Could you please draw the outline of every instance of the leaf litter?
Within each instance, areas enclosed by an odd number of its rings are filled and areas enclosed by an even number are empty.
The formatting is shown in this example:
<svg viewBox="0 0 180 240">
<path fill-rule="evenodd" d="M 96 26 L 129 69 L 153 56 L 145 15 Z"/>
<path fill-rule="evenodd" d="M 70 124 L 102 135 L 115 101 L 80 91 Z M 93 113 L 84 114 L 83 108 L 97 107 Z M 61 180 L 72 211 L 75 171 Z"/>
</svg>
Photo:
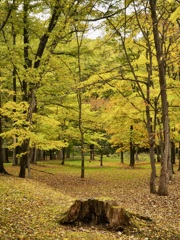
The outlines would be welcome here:
<svg viewBox="0 0 180 240">
<path fill-rule="evenodd" d="M 30 239 L 36 240 L 43 239 L 61 240 L 78 239 L 100 240 L 109 239 L 135 239 L 154 240 L 158 239 L 171 240 L 176 240 L 180 239 L 180 200 L 179 185 L 180 175 L 177 171 L 173 180 L 169 186 L 170 193 L 168 197 L 162 197 L 149 193 L 149 173 L 144 169 L 124 170 L 114 168 L 109 171 L 87 171 L 85 179 L 82 180 L 79 176 L 80 172 L 71 172 L 61 171 L 62 166 L 53 174 L 49 174 L 42 171 L 46 167 L 35 165 L 31 171 L 31 179 L 20 179 L 16 177 L 0 175 L 0 239 L 4 240 L 17 239 L 29 240 Z M 114 199 L 121 206 L 132 212 L 151 218 L 154 221 L 148 225 L 140 226 L 138 230 L 124 233 L 120 232 L 110 232 L 98 226 L 63 226 L 59 225 L 58 220 L 61 214 L 68 209 L 75 199 L 87 199 L 89 198 Z"/>
</svg>

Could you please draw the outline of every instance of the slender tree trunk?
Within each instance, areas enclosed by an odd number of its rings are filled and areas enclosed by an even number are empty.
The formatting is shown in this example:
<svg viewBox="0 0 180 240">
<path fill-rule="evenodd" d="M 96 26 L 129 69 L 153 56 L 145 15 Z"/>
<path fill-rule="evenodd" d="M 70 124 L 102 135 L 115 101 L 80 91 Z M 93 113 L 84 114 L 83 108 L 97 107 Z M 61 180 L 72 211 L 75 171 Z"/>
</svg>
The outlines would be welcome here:
<svg viewBox="0 0 180 240">
<path fill-rule="evenodd" d="M 64 165 L 65 161 L 66 153 L 66 148 L 64 146 L 62 149 L 62 160 L 61 164 Z"/>
<path fill-rule="evenodd" d="M 160 163 L 161 162 L 161 158 L 160 147 L 158 144 L 156 147 L 157 161 L 158 162 Z"/>
<path fill-rule="evenodd" d="M 0 135 L 0 173 L 8 174 L 4 167 L 4 163 L 3 152 L 3 139 Z M 0 133 L 2 133 L 2 120 L 0 115 Z"/>
<path fill-rule="evenodd" d="M 94 144 L 90 144 L 90 161 L 94 160 Z"/>
<path fill-rule="evenodd" d="M 82 125 L 82 107 L 81 92 L 78 96 L 79 102 L 78 100 L 79 104 L 79 127 L 81 138 L 80 142 L 81 140 L 81 178 L 84 178 L 85 176 L 85 162 L 84 147 L 84 133 Z"/>
<path fill-rule="evenodd" d="M 151 15 L 153 26 L 153 32 L 155 45 L 157 61 L 158 62 L 159 80 L 161 97 L 162 113 L 163 130 L 164 140 L 164 146 L 162 154 L 161 166 L 161 170 L 159 182 L 158 194 L 161 196 L 167 196 L 168 194 L 168 168 L 169 148 L 169 128 L 168 107 L 167 97 L 166 84 L 166 71 L 165 67 L 166 63 L 165 56 L 163 53 L 163 49 L 161 45 L 162 42 L 159 36 L 159 29 L 158 24 L 159 22 L 157 18 L 156 7 L 156 0 L 149 0 L 150 4 Z"/>
<path fill-rule="evenodd" d="M 54 158 L 54 150 L 53 149 L 49 151 L 50 160 L 53 160 Z"/>
<path fill-rule="evenodd" d="M 148 131 L 149 145 L 150 161 L 151 165 L 151 169 L 150 184 L 150 193 L 156 193 L 156 181 L 155 183 L 156 177 L 156 169 L 155 162 L 154 151 L 155 135 L 153 131 L 152 122 L 152 120 L 150 116 L 150 110 L 148 104 L 146 107 L 147 126 Z M 146 90 L 148 90 L 147 92 L 150 90 L 148 89 Z"/>
<path fill-rule="evenodd" d="M 152 77 L 152 69 L 153 65 L 152 60 L 152 49 L 151 44 L 149 38 L 147 38 L 147 46 L 146 57 L 147 61 L 146 66 L 148 77 L 147 76 L 146 95 L 145 103 L 146 105 L 146 117 L 147 123 L 146 125 L 148 134 L 149 146 L 150 161 L 151 165 L 150 185 L 150 193 L 156 193 L 156 171 L 154 150 L 155 146 L 155 137 L 156 125 L 157 105 L 157 100 L 155 97 L 154 102 L 154 123 L 151 116 L 150 102 L 151 94 L 150 88 L 152 87 L 151 79 Z M 148 34 L 147 33 L 143 33 L 146 34 L 148 37 Z"/>
<path fill-rule="evenodd" d="M 24 26 L 23 30 L 24 44 L 24 68 L 27 69 L 31 67 L 31 62 L 29 58 L 29 42 L 28 23 L 28 18 L 29 2 L 28 0 L 24 0 L 23 7 L 23 22 Z M 28 164 L 28 158 L 29 144 L 29 140 L 25 139 L 22 144 L 21 148 L 21 152 L 20 167 L 19 177 L 24 178 L 25 178 L 26 172 L 26 168 Z M 22 82 L 22 91 L 23 93 L 22 100 L 28 102 L 28 91 L 27 82 L 25 78 Z M 25 112 L 26 114 L 28 110 L 25 110 Z M 27 116 L 27 121 L 29 121 L 28 117 Z"/>
<path fill-rule="evenodd" d="M 8 174 L 4 167 L 3 151 L 3 139 L 1 135 L 0 136 L 0 173 Z M 2 117 L 0 114 L 0 135 L 2 132 Z M 2 107 L 2 103 L 1 94 L 0 92 L 0 108 Z"/>
<path fill-rule="evenodd" d="M 103 150 L 101 148 L 100 153 L 100 166 L 103 166 Z"/>
<path fill-rule="evenodd" d="M 120 157 L 120 161 L 123 165 L 124 161 L 124 153 L 122 149 L 121 148 Z M 123 143 L 121 143 L 120 147 L 123 148 Z"/>
<path fill-rule="evenodd" d="M 34 148 L 33 161 L 32 163 L 35 164 L 37 164 L 37 155 L 38 151 L 36 147 L 36 145 Z"/>
<path fill-rule="evenodd" d="M 134 167 L 135 163 L 135 159 L 134 154 L 135 156 L 135 151 L 133 142 L 132 137 L 133 130 L 133 126 L 131 124 L 130 129 L 130 166 L 133 167 Z"/>
<path fill-rule="evenodd" d="M 122 150 L 120 153 L 121 163 L 124 164 L 124 152 Z"/>
<path fill-rule="evenodd" d="M 13 92 L 14 90 L 13 98 L 13 102 L 16 102 L 17 98 L 17 81 L 16 77 L 17 73 L 16 66 L 13 66 L 13 74 L 12 72 L 13 78 Z M 17 166 L 18 164 L 18 159 L 16 155 L 17 153 L 17 145 L 13 150 L 13 166 Z M 12 24 L 12 34 L 13 42 L 13 46 L 16 47 L 16 34 L 14 26 L 14 21 Z M 17 142 L 16 135 L 14 138 L 14 143 L 16 143 Z M 13 1 L 13 5 L 15 2 L 16 1 Z"/>
<path fill-rule="evenodd" d="M 31 175 L 30 164 L 32 159 L 31 154 L 28 154 L 27 157 L 27 163 L 28 175 L 29 179 Z M 33 155 L 34 155 L 34 151 L 32 149 Z M 34 156 L 33 156 L 33 157 L 34 157 Z"/>
<path fill-rule="evenodd" d="M 150 193 L 156 193 L 155 181 L 156 177 L 156 169 L 155 165 L 154 152 L 154 144 L 152 144 L 154 143 L 150 144 L 150 155 L 151 169 L 150 184 Z"/>
<path fill-rule="evenodd" d="M 77 93 L 78 111 L 79 115 L 78 116 L 78 124 L 80 135 L 81 154 L 81 178 L 84 178 L 85 176 L 85 147 L 84 130 L 83 126 L 82 107 L 83 102 L 82 101 L 82 89 L 80 88 Z M 74 25 L 76 32 L 75 31 L 76 35 L 77 51 L 77 56 L 78 74 L 78 82 L 81 83 L 82 81 L 81 58 L 81 48 L 83 40 L 83 35 L 85 30 L 83 31 L 82 32 L 80 36 L 79 34 L 79 30 L 78 30 L 76 25 Z"/>
<path fill-rule="evenodd" d="M 176 149 L 174 141 L 172 139 L 171 144 L 171 151 L 170 149 L 171 153 L 171 160 L 170 158 L 171 162 L 172 170 L 172 174 L 175 174 L 174 170 L 174 166 L 176 157 Z"/>
<path fill-rule="evenodd" d="M 171 150 L 172 146 L 170 141 L 169 148 L 169 152 L 168 167 L 168 171 L 169 177 L 168 175 L 169 180 L 172 180 L 173 176 L 173 166 L 171 158 Z"/>
<path fill-rule="evenodd" d="M 178 154 L 178 160 L 179 164 L 178 171 L 180 171 L 180 143 L 179 141 Z"/>
<path fill-rule="evenodd" d="M 13 150 L 13 161 L 12 159 L 13 166 L 17 166 L 18 164 L 18 160 L 17 156 L 18 152 L 18 147 L 15 147 Z M 15 135 L 14 140 L 14 144 L 16 144 L 17 139 Z"/>
</svg>

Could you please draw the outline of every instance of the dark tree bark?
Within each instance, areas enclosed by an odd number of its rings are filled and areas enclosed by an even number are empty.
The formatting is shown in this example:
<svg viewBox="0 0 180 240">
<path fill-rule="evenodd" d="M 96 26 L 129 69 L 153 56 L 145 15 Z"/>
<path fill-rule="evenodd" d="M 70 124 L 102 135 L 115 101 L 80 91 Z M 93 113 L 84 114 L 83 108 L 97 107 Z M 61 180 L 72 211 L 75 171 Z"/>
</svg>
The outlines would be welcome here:
<svg viewBox="0 0 180 240">
<path fill-rule="evenodd" d="M 176 150 L 174 141 L 171 141 L 171 160 L 172 164 L 175 164 Z"/>
<path fill-rule="evenodd" d="M 9 152 L 8 148 L 3 148 L 3 158 L 5 163 L 9 163 L 10 162 L 9 159 Z"/>
<path fill-rule="evenodd" d="M 94 160 L 94 144 L 90 144 L 90 161 Z"/>
<path fill-rule="evenodd" d="M 120 153 L 121 162 L 123 165 L 124 161 L 124 152 L 122 150 Z"/>
<path fill-rule="evenodd" d="M 146 107 L 147 124 L 148 133 L 149 143 L 149 150 L 150 158 L 151 168 L 150 185 L 150 193 L 156 193 L 156 186 L 155 182 L 156 176 L 156 169 L 155 162 L 154 151 L 155 137 L 155 133 L 154 135 L 155 129 L 153 132 L 152 122 L 152 118 L 150 116 L 150 110 L 148 104 Z M 148 100 L 149 98 L 149 83 L 147 86 L 147 90 Z"/>
<path fill-rule="evenodd" d="M 1 136 L 0 137 L 0 173 L 8 174 L 4 167 L 3 151 L 3 140 Z M 0 133 L 2 133 L 2 120 L 0 115 Z"/>
<path fill-rule="evenodd" d="M 100 149 L 100 166 L 103 166 L 103 149 Z"/>
<path fill-rule="evenodd" d="M 163 53 L 163 49 L 161 45 L 162 42 L 159 36 L 159 22 L 157 18 L 156 7 L 156 0 L 149 0 L 150 6 L 151 15 L 153 27 L 154 43 L 155 41 L 156 56 L 158 64 L 159 78 L 160 92 L 161 98 L 162 114 L 163 132 L 164 142 L 164 146 L 162 154 L 161 165 L 161 171 L 160 175 L 158 191 L 158 195 L 163 196 L 167 196 L 168 194 L 168 167 L 169 147 L 169 127 L 168 106 L 167 98 L 166 83 L 166 65 L 165 54 Z"/>
<path fill-rule="evenodd" d="M 172 174 L 175 174 L 174 169 L 175 160 L 176 156 L 176 149 L 174 141 L 171 141 L 171 151 L 170 149 L 171 153 L 171 157 L 170 162 L 171 162 Z"/>
<path fill-rule="evenodd" d="M 62 159 L 61 164 L 64 165 L 66 156 L 66 148 L 64 146 L 62 149 Z"/>
<path fill-rule="evenodd" d="M 180 171 L 180 143 L 179 141 L 178 154 L 178 160 L 179 164 L 178 171 Z"/>
<path fill-rule="evenodd" d="M 29 155 L 30 163 L 35 164 L 37 163 L 37 154 L 38 152 L 36 147 L 32 147 L 31 149 L 30 147 L 30 154 Z"/>
<path fill-rule="evenodd" d="M 0 136 L 0 173 L 8 174 L 4 167 L 3 151 L 3 139 L 1 135 Z M 2 132 L 2 117 L 0 114 L 0 135 Z M 1 94 L 0 92 L 0 109 L 2 107 Z"/>
<path fill-rule="evenodd" d="M 16 78 L 17 72 L 15 64 L 13 67 L 13 74 L 12 72 L 13 78 L 13 92 L 14 90 L 13 98 L 13 102 L 16 102 L 17 98 L 17 80 Z M 17 166 L 18 165 L 18 161 L 17 154 L 19 153 L 18 151 L 18 147 L 15 147 L 13 150 L 13 166 Z M 14 23 L 12 23 L 12 35 L 13 41 L 12 39 L 13 45 L 15 48 L 16 46 L 16 34 L 14 26 Z M 15 145 L 17 141 L 17 137 L 15 135 L 14 139 L 14 143 Z M 13 2 L 15 2 L 14 0 Z"/>
<path fill-rule="evenodd" d="M 54 158 L 54 150 L 49 150 L 50 161 L 51 160 L 55 159 Z"/>
<path fill-rule="evenodd" d="M 135 153 L 135 149 L 132 138 L 133 129 L 133 125 L 131 125 L 130 128 L 130 166 L 133 167 L 134 167 L 135 163 L 135 155 L 134 157 Z"/>
<path fill-rule="evenodd" d="M 81 150 L 80 148 L 81 154 L 81 178 L 84 178 L 85 176 L 85 134 L 83 126 L 82 110 L 83 112 L 82 105 L 83 101 L 82 100 L 82 89 L 78 89 L 77 95 L 78 109 L 78 126 L 80 134 L 80 142 Z M 79 32 L 75 25 L 75 29 L 77 48 L 77 55 L 78 73 L 78 79 L 79 83 L 82 82 L 81 61 L 81 48 L 83 39 L 83 35 L 81 35 L 80 37 Z"/>
<path fill-rule="evenodd" d="M 138 226 L 139 222 L 143 220 L 147 221 L 151 221 L 151 219 L 135 214 L 129 212 L 117 205 L 116 202 L 112 201 L 103 201 L 95 199 L 89 199 L 85 201 L 77 200 L 75 202 L 66 213 L 65 212 L 60 220 L 60 224 L 81 224 L 81 223 L 93 225 L 101 225 L 110 230 L 123 231 L 127 228 L 138 228 Z"/>
<path fill-rule="evenodd" d="M 160 164 L 161 160 L 161 149 L 159 145 L 156 146 L 157 162 L 159 162 Z"/>
<path fill-rule="evenodd" d="M 20 168 L 19 177 L 24 178 L 25 178 L 26 174 L 26 169 L 28 166 L 28 161 L 29 145 L 29 141 L 27 138 L 25 141 L 24 139 L 21 149 L 22 153 L 20 154 L 22 155 L 20 159 Z"/>
<path fill-rule="evenodd" d="M 38 69 L 40 65 L 41 61 L 41 57 L 42 57 L 49 38 L 51 33 L 55 27 L 57 23 L 58 19 L 60 15 L 60 8 L 59 1 L 57 0 L 52 10 L 52 14 L 46 33 L 41 36 L 37 51 L 35 55 L 35 59 L 33 67 L 34 69 Z M 37 90 L 39 83 L 34 84 L 30 83 L 29 84 L 29 90 L 26 79 L 24 79 L 22 83 L 23 101 L 27 101 L 29 104 L 29 108 L 27 114 L 27 119 L 26 119 L 28 123 L 32 124 L 32 115 L 34 111 L 36 108 L 37 103 L 36 102 L 35 90 Z M 29 35 L 28 16 L 28 12 L 30 8 L 29 4 L 29 0 L 24 0 L 23 11 L 24 15 L 23 18 L 24 30 L 23 28 L 24 46 L 24 68 L 28 70 L 28 69 L 32 67 L 32 61 L 29 56 Z M 22 153 L 23 155 L 20 162 L 20 172 L 19 176 L 21 177 L 25 177 L 25 170 L 24 168 L 27 163 L 29 147 L 29 140 L 25 139 L 23 142 L 22 147 Z"/>
<path fill-rule="evenodd" d="M 6 17 L 5 18 L 0 25 L 0 30 L 1 32 L 7 23 L 9 18 L 10 18 L 13 8 L 15 8 L 15 0 L 12 1 L 14 2 L 10 4 L 10 3 L 7 2 L 9 1 L 6 1 L 7 5 L 7 11 L 8 9 Z"/>
</svg>

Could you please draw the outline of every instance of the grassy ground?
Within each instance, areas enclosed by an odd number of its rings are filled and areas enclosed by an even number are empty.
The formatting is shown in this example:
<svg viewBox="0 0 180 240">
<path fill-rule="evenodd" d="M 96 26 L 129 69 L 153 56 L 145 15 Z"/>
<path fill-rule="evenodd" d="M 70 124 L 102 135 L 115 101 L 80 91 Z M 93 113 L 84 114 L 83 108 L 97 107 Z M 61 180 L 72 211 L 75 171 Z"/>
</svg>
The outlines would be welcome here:
<svg viewBox="0 0 180 240">
<path fill-rule="evenodd" d="M 11 164 L 6 164 L 5 168 L 13 176 L 0 175 L 0 239 L 4 240 L 9 239 L 38 239 L 67 240 L 86 239 L 90 240 L 113 239 L 155 239 L 176 240 L 180 239 L 180 208 L 180 195 L 179 191 L 180 173 L 175 165 L 175 175 L 169 186 L 169 197 L 161 197 L 157 195 L 149 194 L 149 187 L 150 165 L 147 159 L 147 155 L 142 154 L 134 169 L 128 167 L 128 162 L 121 164 L 117 156 L 111 156 L 104 159 L 103 167 L 100 167 L 100 163 L 98 159 L 92 162 L 86 161 L 85 178 L 80 179 L 80 163 L 79 159 L 66 161 L 63 167 L 59 161 L 48 161 L 40 162 L 36 165 L 31 165 L 31 178 L 22 179 L 18 178 L 19 167 L 12 167 Z M 128 236 L 120 232 L 112 232 L 96 227 L 83 227 L 63 226 L 59 225 L 58 220 L 61 214 L 68 209 L 75 199 L 87 199 L 90 198 L 114 199 L 123 207 L 132 212 L 137 213 L 151 218 L 154 222 L 148 226 L 141 226 L 140 231 L 131 232 Z M 160 166 L 161 165 L 157 164 L 157 172 L 159 175 Z"/>
</svg>

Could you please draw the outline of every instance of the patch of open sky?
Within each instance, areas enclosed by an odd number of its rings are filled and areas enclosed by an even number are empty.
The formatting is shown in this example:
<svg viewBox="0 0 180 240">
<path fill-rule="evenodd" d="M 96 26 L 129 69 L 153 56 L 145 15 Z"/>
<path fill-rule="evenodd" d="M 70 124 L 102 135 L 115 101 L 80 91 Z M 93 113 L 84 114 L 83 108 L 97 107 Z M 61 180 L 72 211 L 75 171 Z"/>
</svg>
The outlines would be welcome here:
<svg viewBox="0 0 180 240">
<path fill-rule="evenodd" d="M 98 20 L 100 21 L 94 22 L 90 25 L 86 34 L 85 35 L 87 38 L 94 39 L 101 37 L 103 37 L 105 31 L 104 28 L 104 21 L 102 20 Z"/>
</svg>

